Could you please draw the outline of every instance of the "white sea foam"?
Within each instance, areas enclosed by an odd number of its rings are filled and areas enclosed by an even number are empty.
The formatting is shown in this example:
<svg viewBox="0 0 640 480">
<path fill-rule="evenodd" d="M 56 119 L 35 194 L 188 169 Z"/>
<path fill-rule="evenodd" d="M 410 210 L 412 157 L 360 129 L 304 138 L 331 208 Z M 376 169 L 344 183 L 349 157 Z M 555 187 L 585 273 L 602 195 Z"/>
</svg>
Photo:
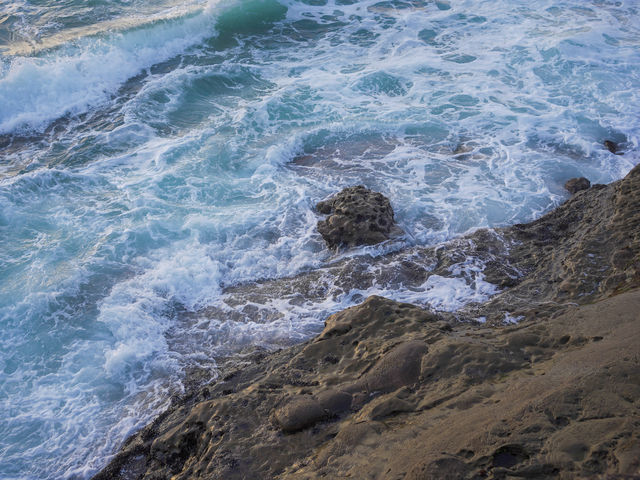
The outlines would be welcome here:
<svg viewBox="0 0 640 480">
<path fill-rule="evenodd" d="M 177 306 L 191 310 L 203 307 L 213 302 L 219 294 L 220 272 L 216 261 L 210 258 L 204 249 L 193 246 L 185 250 L 171 251 L 162 250 L 155 253 L 153 259 L 146 258 L 135 261 L 142 269 L 142 273 L 129 280 L 116 285 L 110 294 L 101 305 L 98 320 L 105 323 L 111 331 L 116 341 L 113 347 L 105 352 L 105 369 L 108 375 L 117 375 L 134 362 L 148 362 L 153 363 L 174 362 L 168 355 L 165 334 L 171 323 L 171 310 Z M 175 370 L 175 366 L 169 365 L 169 369 Z"/>
<path fill-rule="evenodd" d="M 49 122 L 68 114 L 75 115 L 108 101 L 127 80 L 143 72 L 148 68 L 182 53 L 189 47 L 196 45 L 204 39 L 214 35 L 215 8 L 210 4 L 203 12 L 172 20 L 160 20 L 151 25 L 141 27 L 118 34 L 112 34 L 102 37 L 88 37 L 35 57 L 17 56 L 3 59 L 0 71 L 0 102 L 3 106 L 0 116 L 0 133 L 8 133 L 17 129 L 42 130 Z"/>
<path fill-rule="evenodd" d="M 504 323 L 509 324 L 516 324 L 520 322 L 524 317 L 525 316 L 514 316 L 510 313 L 506 312 L 504 316 Z"/>
</svg>

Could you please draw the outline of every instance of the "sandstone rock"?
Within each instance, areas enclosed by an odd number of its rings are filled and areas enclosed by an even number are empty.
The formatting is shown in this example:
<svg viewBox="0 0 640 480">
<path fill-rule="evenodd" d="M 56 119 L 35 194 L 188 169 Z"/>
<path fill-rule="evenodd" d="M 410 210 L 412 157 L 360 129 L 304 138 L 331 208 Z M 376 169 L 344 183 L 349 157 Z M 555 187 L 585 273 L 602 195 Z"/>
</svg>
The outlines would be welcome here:
<svg viewBox="0 0 640 480">
<path fill-rule="evenodd" d="M 351 307 L 330 316 L 325 321 L 325 327 L 319 338 L 324 341 L 333 338 L 343 336 L 349 337 L 349 341 L 360 341 L 375 335 L 383 330 L 388 333 L 398 329 L 402 331 L 425 324 L 437 323 L 442 317 L 430 311 L 411 304 L 397 302 L 380 296 L 372 295 L 359 305 Z M 397 319 L 402 319 L 402 325 L 394 324 Z"/>
<path fill-rule="evenodd" d="M 540 341 L 540 336 L 533 333 L 525 333 L 517 332 L 507 336 L 507 342 L 510 347 L 517 348 L 524 348 L 529 346 L 533 346 L 537 345 Z"/>
<path fill-rule="evenodd" d="M 371 245 L 379 243 L 400 233 L 400 229 L 395 226 L 393 209 L 388 199 L 381 194 L 370 190 L 361 185 L 343 189 L 341 192 L 327 200 L 319 202 L 316 207 L 318 212 L 329 217 L 318 222 L 318 230 L 330 248 L 334 249 L 342 246 L 351 247 L 361 245 Z"/>
<path fill-rule="evenodd" d="M 399 413 L 410 412 L 414 411 L 414 405 L 406 401 L 391 395 L 391 398 L 383 398 L 373 402 L 360 416 L 361 420 L 381 420 Z"/>
<path fill-rule="evenodd" d="M 566 190 L 573 194 L 577 193 L 579 191 L 589 189 L 591 185 L 590 181 L 584 177 L 577 178 L 573 178 L 567 181 L 564 186 Z"/>
<path fill-rule="evenodd" d="M 290 400 L 282 407 L 276 410 L 275 415 L 276 420 L 283 431 L 289 433 L 297 432 L 311 426 L 327 417 L 325 412 L 320 403 L 310 396 L 297 396 Z"/>
<path fill-rule="evenodd" d="M 354 385 L 350 387 L 350 390 L 358 390 L 363 389 L 369 392 L 389 392 L 404 386 L 413 384 L 418 381 L 420 374 L 421 362 L 422 358 L 427 351 L 426 345 L 420 341 L 411 341 L 399 345 L 383 356 L 363 378 Z"/>
<path fill-rule="evenodd" d="M 376 297 L 333 317 L 351 325 L 351 330 L 272 354 L 260 364 L 244 365 L 229 380 L 208 385 L 210 401 L 189 396 L 136 435 L 95 480 L 155 480 L 161 478 L 184 480 L 267 478 L 296 479 L 327 478 L 433 479 L 460 478 L 574 478 L 577 472 L 586 477 L 631 477 L 639 473 L 640 433 L 637 428 L 640 375 L 637 362 L 640 328 L 636 313 L 640 308 L 640 292 L 636 290 L 575 308 L 557 316 L 515 326 L 489 328 L 466 322 L 457 323 L 444 335 L 425 310 Z M 349 397 L 344 386 L 365 382 L 384 387 L 351 395 L 352 406 L 330 422 L 328 412 L 347 407 Z M 264 369 L 270 378 L 284 377 L 295 370 L 300 377 L 282 381 L 274 388 L 266 383 Z M 322 362 L 329 350 L 341 359 L 337 363 Z M 276 410 L 277 431 L 271 421 Z M 288 396 L 283 406 L 283 389 Z"/>
<path fill-rule="evenodd" d="M 410 469 L 405 478 L 408 480 L 457 480 L 466 477 L 469 470 L 468 466 L 460 460 L 452 457 L 446 457 L 438 458 L 434 460 L 430 456 L 425 459 L 419 461 Z"/>
<path fill-rule="evenodd" d="M 344 422 L 335 438 L 326 444 L 319 452 L 315 460 L 315 466 L 319 466 L 323 465 L 330 459 L 347 454 L 360 445 L 369 441 L 377 442 L 379 435 L 379 428 L 377 424 L 373 422 L 360 422 L 356 423 L 348 422 Z"/>
<path fill-rule="evenodd" d="M 316 397 L 319 404 L 331 415 L 337 415 L 350 409 L 352 402 L 352 395 L 346 392 L 332 389 L 319 393 Z"/>
</svg>

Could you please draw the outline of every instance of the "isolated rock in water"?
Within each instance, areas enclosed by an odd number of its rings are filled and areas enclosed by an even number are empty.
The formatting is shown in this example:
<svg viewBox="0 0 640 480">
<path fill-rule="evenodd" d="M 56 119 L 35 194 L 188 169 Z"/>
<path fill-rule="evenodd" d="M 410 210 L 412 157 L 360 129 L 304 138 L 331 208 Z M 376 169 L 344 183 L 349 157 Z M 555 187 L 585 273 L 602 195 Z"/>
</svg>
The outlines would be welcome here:
<svg viewBox="0 0 640 480">
<path fill-rule="evenodd" d="M 606 149 L 607 148 L 611 153 L 616 154 L 617 154 L 618 150 L 618 144 L 610 140 L 605 140 L 603 143 Z"/>
<path fill-rule="evenodd" d="M 370 190 L 361 185 L 346 188 L 336 195 L 327 200 L 319 202 L 316 207 L 317 211 L 322 214 L 329 215 L 327 219 L 319 222 L 317 228 L 330 248 L 336 248 L 340 246 L 351 247 L 361 245 L 374 245 L 402 232 L 395 226 L 393 209 L 388 199 L 381 194 Z"/>
<path fill-rule="evenodd" d="M 577 178 L 573 178 L 567 181 L 564 186 L 566 190 L 573 194 L 577 193 L 579 191 L 589 189 L 591 185 L 590 181 L 584 177 Z"/>
</svg>

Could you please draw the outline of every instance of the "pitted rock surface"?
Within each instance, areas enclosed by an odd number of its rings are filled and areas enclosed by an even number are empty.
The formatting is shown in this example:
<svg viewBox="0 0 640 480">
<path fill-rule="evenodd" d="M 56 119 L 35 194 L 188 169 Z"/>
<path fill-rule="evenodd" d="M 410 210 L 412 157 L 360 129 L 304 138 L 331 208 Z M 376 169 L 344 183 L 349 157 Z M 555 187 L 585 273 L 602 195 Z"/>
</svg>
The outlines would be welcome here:
<svg viewBox="0 0 640 480">
<path fill-rule="evenodd" d="M 388 199 L 380 193 L 370 190 L 360 185 L 346 188 L 336 195 L 317 204 L 316 208 L 319 213 L 329 215 L 326 219 L 318 222 L 318 230 L 329 247 L 333 249 L 343 246 L 348 247 L 377 244 L 390 238 L 400 233 L 400 229 L 395 225 L 393 209 Z"/>
</svg>

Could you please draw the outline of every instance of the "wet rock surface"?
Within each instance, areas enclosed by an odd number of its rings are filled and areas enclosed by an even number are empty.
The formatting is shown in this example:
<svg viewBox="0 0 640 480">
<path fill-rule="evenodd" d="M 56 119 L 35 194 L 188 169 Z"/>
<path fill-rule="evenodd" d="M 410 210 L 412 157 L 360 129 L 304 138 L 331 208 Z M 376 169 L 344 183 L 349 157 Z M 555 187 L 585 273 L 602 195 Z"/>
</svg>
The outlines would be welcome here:
<svg viewBox="0 0 640 480">
<path fill-rule="evenodd" d="M 588 189 L 591 185 L 590 181 L 584 177 L 577 178 L 573 178 L 569 180 L 565 183 L 564 187 L 569 193 L 574 194 L 579 191 Z"/>
<path fill-rule="evenodd" d="M 636 290 L 590 305 L 574 308 L 557 317 L 504 328 L 479 327 L 469 324 L 450 325 L 438 315 L 413 306 L 375 297 L 332 317 L 321 336 L 302 345 L 271 354 L 264 363 L 240 370 L 228 379 L 177 403 L 168 413 L 133 437 L 110 466 L 95 478 L 346 478 L 472 478 L 543 477 L 572 478 L 607 473 L 638 474 L 640 467 L 640 367 L 638 363 L 640 291 Z M 294 370 L 305 386 L 290 380 Z M 349 324 L 351 328 L 335 330 L 335 323 Z M 329 352 L 339 361 L 326 362 Z"/>
<path fill-rule="evenodd" d="M 479 265 L 463 273 L 461 278 L 472 284 L 483 280 L 499 287 L 499 292 L 483 304 L 468 304 L 452 317 L 473 319 L 483 317 L 491 324 L 503 324 L 506 316 L 529 319 L 556 313 L 576 302 L 583 303 L 597 301 L 614 293 L 640 287 L 640 166 L 636 166 L 624 179 L 608 185 L 593 185 L 590 189 L 575 195 L 550 213 L 533 222 L 495 230 L 480 230 L 470 235 L 432 247 L 414 247 L 377 257 L 348 258 L 319 269 L 294 277 L 240 285 L 225 290 L 225 302 L 234 309 L 236 321 L 256 321 L 255 305 L 264 305 L 259 314 L 266 320 L 278 317 L 281 313 L 270 306 L 271 299 L 276 298 L 294 305 L 300 302 L 322 302 L 327 298 L 339 298 L 351 290 L 386 289 L 409 289 L 420 292 L 431 276 L 450 277 L 452 272 L 472 263 Z M 210 315 L 230 314 L 211 310 Z M 241 305 L 247 305 L 247 313 Z"/>
<path fill-rule="evenodd" d="M 636 166 L 624 179 L 608 185 L 594 185 L 589 190 L 573 196 L 566 203 L 532 223 L 515 225 L 502 231 L 502 237 L 510 246 L 506 261 L 521 273 L 516 285 L 493 298 L 481 307 L 492 318 L 500 311 L 508 311 L 514 315 L 534 318 L 544 313 L 556 312 L 574 303 L 584 303 L 596 301 L 617 293 L 640 287 L 640 166 Z"/>
<path fill-rule="evenodd" d="M 392 479 L 461 478 L 635 478 L 640 471 L 640 167 L 636 167 L 622 180 L 606 186 L 592 186 L 537 221 L 496 231 L 483 230 L 435 249 L 416 248 L 361 262 L 345 260 L 321 272 L 227 289 L 229 303 L 248 297 L 255 303 L 276 296 L 296 298 L 324 298 L 334 290 L 373 284 L 420 286 L 434 272 L 443 273 L 471 256 L 484 259 L 484 275 L 503 289 L 486 303 L 470 305 L 451 315 L 373 295 L 360 304 L 327 317 L 323 331 L 307 343 L 256 357 L 248 366 L 223 372 L 221 381 L 189 392 L 154 422 L 133 436 L 97 479 L 326 478 Z M 522 318 L 517 325 L 504 325 L 506 314 Z M 487 320 L 483 325 L 473 321 L 481 315 Z M 333 282 L 323 286 L 324 277 Z"/>
<path fill-rule="evenodd" d="M 603 144 L 607 150 L 614 154 L 618 154 L 619 148 L 618 144 L 615 142 L 611 140 L 604 140 Z"/>
<path fill-rule="evenodd" d="M 395 225 L 393 209 L 388 199 L 378 192 L 374 192 L 361 185 L 346 188 L 334 196 L 317 204 L 316 209 L 320 214 L 329 215 L 326 219 L 318 222 L 318 230 L 329 247 L 333 249 L 340 247 L 351 247 L 361 245 L 373 245 L 386 240 L 400 233 L 399 228 Z"/>
</svg>

